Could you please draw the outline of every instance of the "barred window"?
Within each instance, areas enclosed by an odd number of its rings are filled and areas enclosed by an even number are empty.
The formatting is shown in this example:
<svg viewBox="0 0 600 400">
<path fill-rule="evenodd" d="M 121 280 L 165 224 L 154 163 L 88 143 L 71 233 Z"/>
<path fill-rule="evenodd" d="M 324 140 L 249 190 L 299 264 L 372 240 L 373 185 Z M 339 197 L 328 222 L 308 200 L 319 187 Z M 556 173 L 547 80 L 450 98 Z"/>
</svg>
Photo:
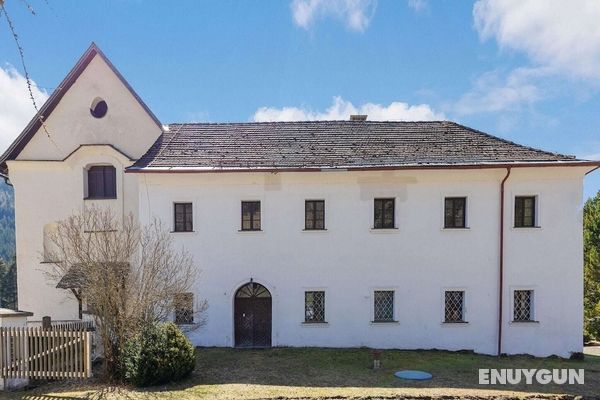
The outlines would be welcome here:
<svg viewBox="0 0 600 400">
<path fill-rule="evenodd" d="M 464 322 L 464 291 L 445 291 L 445 322 L 451 323 L 454 322 Z"/>
<path fill-rule="evenodd" d="M 246 231 L 257 231 L 261 230 L 261 210 L 260 201 L 242 201 L 241 205 L 242 213 L 242 223 L 241 230 Z"/>
<path fill-rule="evenodd" d="M 193 232 L 193 218 L 192 203 L 174 203 L 174 221 L 175 219 L 174 230 L 176 232 Z"/>
<path fill-rule="evenodd" d="M 444 228 L 466 228 L 466 197 L 445 197 L 444 224 Z"/>
<path fill-rule="evenodd" d="M 305 230 L 321 230 L 325 229 L 324 220 L 325 216 L 324 201 L 322 200 L 305 200 Z"/>
<path fill-rule="evenodd" d="M 305 291 L 305 322 L 309 323 L 312 322 L 325 322 L 325 291 Z"/>
<path fill-rule="evenodd" d="M 516 196 L 515 199 L 515 212 L 514 219 L 515 217 L 514 226 L 517 227 L 535 227 L 536 225 L 535 217 L 536 211 L 536 196 Z"/>
<path fill-rule="evenodd" d="M 193 324 L 194 320 L 193 309 L 193 293 L 182 293 L 176 294 L 174 299 L 175 319 L 175 324 Z"/>
<path fill-rule="evenodd" d="M 380 198 L 374 200 L 374 229 L 390 229 L 395 227 L 395 198 Z"/>
<path fill-rule="evenodd" d="M 374 322 L 385 322 L 394 321 L 394 291 L 374 291 Z"/>
<path fill-rule="evenodd" d="M 513 320 L 522 322 L 527 321 L 533 321 L 533 290 L 514 290 Z"/>
</svg>

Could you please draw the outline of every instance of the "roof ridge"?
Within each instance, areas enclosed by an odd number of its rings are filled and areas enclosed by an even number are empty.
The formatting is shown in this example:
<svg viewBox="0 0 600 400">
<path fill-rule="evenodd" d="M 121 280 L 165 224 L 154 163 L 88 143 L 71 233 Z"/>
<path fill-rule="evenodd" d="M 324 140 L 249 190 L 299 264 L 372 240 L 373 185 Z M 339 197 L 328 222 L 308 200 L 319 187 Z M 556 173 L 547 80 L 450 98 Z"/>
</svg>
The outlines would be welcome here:
<svg viewBox="0 0 600 400">
<path fill-rule="evenodd" d="M 250 121 L 244 122 L 240 121 L 224 122 L 174 122 L 166 124 L 167 126 L 178 125 L 202 126 L 203 125 L 245 125 L 278 124 L 298 124 L 321 123 L 337 123 L 360 124 L 390 123 L 407 124 L 416 124 L 433 123 L 437 124 L 444 123 L 451 123 L 454 121 L 444 120 L 429 120 L 407 121 L 383 120 L 360 121 L 340 120 L 301 120 L 299 121 Z"/>
</svg>

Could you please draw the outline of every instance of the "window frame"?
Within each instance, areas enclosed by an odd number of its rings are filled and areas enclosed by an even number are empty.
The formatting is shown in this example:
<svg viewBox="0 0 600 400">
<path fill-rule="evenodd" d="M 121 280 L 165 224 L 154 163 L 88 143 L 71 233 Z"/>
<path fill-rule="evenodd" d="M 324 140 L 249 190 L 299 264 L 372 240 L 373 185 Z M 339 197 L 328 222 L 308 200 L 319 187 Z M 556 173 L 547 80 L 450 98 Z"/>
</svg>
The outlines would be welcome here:
<svg viewBox="0 0 600 400">
<path fill-rule="evenodd" d="M 190 325 L 194 324 L 194 296 L 193 292 L 176 293 L 173 300 L 174 302 L 173 320 L 176 325 Z M 189 304 L 186 304 L 190 308 L 181 312 L 180 302 L 177 298 L 178 296 L 187 297 L 182 300 L 187 303 L 189 300 Z M 187 314 L 188 319 L 179 320 L 181 314 Z"/>
<path fill-rule="evenodd" d="M 317 231 L 326 230 L 325 219 L 325 199 L 306 199 L 305 202 L 304 225 L 304 230 L 309 231 Z M 317 215 L 316 203 L 322 203 L 322 227 L 316 227 Z M 313 208 L 312 212 L 313 214 L 313 227 L 309 227 L 307 217 L 309 213 L 308 207 L 309 203 L 313 203 Z"/>
<path fill-rule="evenodd" d="M 467 215 L 468 211 L 468 196 L 445 196 L 443 200 L 443 229 L 468 229 L 468 219 Z M 452 201 L 452 212 L 453 210 L 452 218 L 453 222 L 456 222 L 456 217 L 455 210 L 456 212 L 456 207 L 454 202 L 458 200 L 462 200 L 463 206 L 462 225 L 458 226 L 456 225 L 452 225 L 447 224 L 446 215 L 447 206 L 446 201 Z"/>
<path fill-rule="evenodd" d="M 467 292 L 466 288 L 458 287 L 450 287 L 442 289 L 442 306 L 441 310 L 442 314 L 442 324 L 446 325 L 461 324 L 468 324 L 467 315 Z M 446 317 L 446 292 L 462 292 L 461 320 L 448 320 Z"/>
<path fill-rule="evenodd" d="M 536 291 L 534 287 L 515 287 L 511 288 L 512 293 L 511 304 L 512 302 L 511 312 L 511 323 L 533 323 L 537 322 L 535 310 L 536 306 Z M 515 319 L 516 303 L 515 298 L 516 292 L 527 292 L 525 291 L 531 292 L 531 295 L 529 309 L 529 319 Z"/>
<path fill-rule="evenodd" d="M 397 322 L 396 315 L 396 296 L 395 294 L 396 290 L 392 288 L 377 288 L 372 290 L 372 323 L 376 324 L 383 323 L 381 324 L 389 323 L 393 323 Z M 392 308 L 391 312 L 392 312 L 391 318 L 382 319 L 377 317 L 376 304 L 376 295 L 378 292 L 387 293 L 391 293 L 392 297 L 391 304 Z"/>
<path fill-rule="evenodd" d="M 194 203 L 191 201 L 177 201 L 173 203 L 173 228 L 172 233 L 194 233 Z M 184 222 L 183 220 L 184 228 L 182 231 L 177 228 L 177 205 L 181 205 L 185 206 L 189 205 L 191 210 L 191 220 L 190 222 L 191 226 L 189 230 L 187 228 L 187 223 L 186 218 L 187 212 L 184 207 Z"/>
<path fill-rule="evenodd" d="M 304 319 L 303 324 L 323 324 L 327 323 L 326 315 L 326 300 L 327 298 L 325 289 L 309 289 L 304 291 Z M 307 316 L 308 306 L 308 301 L 307 296 L 309 293 L 313 293 L 313 305 L 314 303 L 314 293 L 322 293 L 323 297 L 322 298 L 322 319 L 309 319 Z"/>
<path fill-rule="evenodd" d="M 240 217 L 240 227 L 239 232 L 257 232 L 262 231 L 263 220 L 262 209 L 262 200 L 242 200 L 240 204 L 240 210 L 241 214 Z M 255 220 L 254 218 L 254 214 L 257 210 L 252 210 L 250 213 L 250 221 L 249 219 L 250 226 L 249 230 L 244 228 L 244 204 L 258 204 L 258 211 L 259 215 L 258 218 L 258 224 L 259 224 L 258 228 L 254 228 L 254 224 Z"/>
<path fill-rule="evenodd" d="M 99 164 L 95 165 L 91 165 L 86 168 L 86 193 L 85 200 L 109 200 L 118 198 L 118 193 L 116 167 L 110 164 Z M 95 176 L 93 172 L 98 169 L 102 169 L 102 193 L 100 194 L 94 193 L 92 196 L 92 192 L 96 192 L 96 188 L 92 191 L 92 181 L 91 176 Z M 114 184 L 114 194 L 108 193 L 111 188 L 107 188 L 106 170 L 111 171 Z"/>
<path fill-rule="evenodd" d="M 513 227 L 518 229 L 527 228 L 535 228 L 539 227 L 539 195 L 514 195 L 513 198 Z M 525 208 L 523 203 L 522 207 L 522 215 L 518 215 L 517 210 L 517 204 L 519 199 L 523 201 L 527 199 L 533 199 L 532 220 L 532 225 L 525 225 Z M 520 221 L 517 220 L 520 219 Z"/>
<path fill-rule="evenodd" d="M 396 197 L 375 197 L 373 200 L 373 225 L 372 229 L 377 230 L 396 229 Z M 392 217 L 391 226 L 384 223 L 385 221 L 384 213 L 385 211 L 385 202 L 389 201 L 393 202 L 392 203 Z M 382 215 L 381 222 L 381 226 L 377 226 L 377 203 L 381 201 L 381 211 Z"/>
</svg>

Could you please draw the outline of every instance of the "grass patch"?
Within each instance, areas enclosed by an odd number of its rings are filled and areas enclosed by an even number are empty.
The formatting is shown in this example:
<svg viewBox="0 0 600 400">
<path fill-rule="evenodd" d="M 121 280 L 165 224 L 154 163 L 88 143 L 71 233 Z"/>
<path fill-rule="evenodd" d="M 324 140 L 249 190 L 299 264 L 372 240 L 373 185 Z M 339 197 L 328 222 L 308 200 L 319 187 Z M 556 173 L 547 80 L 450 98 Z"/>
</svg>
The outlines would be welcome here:
<svg viewBox="0 0 600 400">
<path fill-rule="evenodd" d="M 199 348 L 197 352 L 197 367 L 192 376 L 182 382 L 140 391 L 127 388 L 108 389 L 94 382 L 79 382 L 47 384 L 34 389 L 9 394 L 9 399 L 93 398 L 170 399 L 182 400 L 200 398 L 219 399 L 300 398 L 377 398 L 412 397 L 434 398 L 444 396 L 493 397 L 526 397 L 535 394 L 542 394 L 549 397 L 563 395 L 582 395 L 594 398 L 600 394 L 600 357 L 587 355 L 583 361 L 566 360 L 558 358 L 537 358 L 526 356 L 495 357 L 472 354 L 441 351 L 411 351 L 387 350 L 382 353 L 382 368 L 376 371 L 372 370 L 372 358 L 370 349 L 277 348 L 265 350 L 240 350 L 221 348 Z M 585 385 L 531 385 L 483 386 L 478 384 L 478 368 L 566 368 L 585 369 Z M 431 372 L 435 378 L 429 381 L 404 381 L 394 377 L 393 372 L 401 369 L 419 369 Z"/>
</svg>

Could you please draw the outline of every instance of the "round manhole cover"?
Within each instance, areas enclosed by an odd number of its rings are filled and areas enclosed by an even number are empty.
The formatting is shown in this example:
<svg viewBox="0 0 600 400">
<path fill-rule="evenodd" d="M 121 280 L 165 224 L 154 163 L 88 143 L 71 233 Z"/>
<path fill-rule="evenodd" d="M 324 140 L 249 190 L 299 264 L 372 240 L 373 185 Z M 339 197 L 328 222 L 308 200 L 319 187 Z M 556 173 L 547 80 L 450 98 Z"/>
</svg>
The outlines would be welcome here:
<svg viewBox="0 0 600 400">
<path fill-rule="evenodd" d="M 402 370 L 401 371 L 397 371 L 394 375 L 399 378 L 409 380 L 428 380 L 432 378 L 432 374 L 429 373 L 424 371 L 410 370 Z"/>
</svg>

